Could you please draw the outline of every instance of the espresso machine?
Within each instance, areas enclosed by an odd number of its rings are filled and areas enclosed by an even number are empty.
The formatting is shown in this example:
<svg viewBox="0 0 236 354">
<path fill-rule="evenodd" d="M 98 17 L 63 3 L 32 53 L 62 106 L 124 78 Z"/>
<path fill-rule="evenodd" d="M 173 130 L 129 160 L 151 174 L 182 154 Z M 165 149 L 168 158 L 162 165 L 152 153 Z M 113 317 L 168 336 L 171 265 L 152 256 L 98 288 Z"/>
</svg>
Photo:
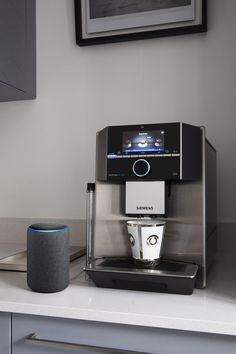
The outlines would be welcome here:
<svg viewBox="0 0 236 354">
<path fill-rule="evenodd" d="M 96 180 L 94 184 L 89 184 L 89 202 L 87 206 L 87 258 L 85 271 L 98 287 L 102 287 L 186 294 L 192 294 L 194 287 L 205 288 L 207 271 L 213 259 L 216 249 L 216 152 L 214 148 L 206 138 L 204 128 L 182 123 L 158 123 L 152 124 L 117 126 L 110 126 L 105 128 L 97 133 L 96 160 Z M 136 262 L 131 255 L 130 242 L 127 231 L 127 221 L 132 220 L 156 220 L 165 222 L 165 232 L 163 240 L 161 255 L 161 261 L 154 265 L 143 262 Z"/>
</svg>

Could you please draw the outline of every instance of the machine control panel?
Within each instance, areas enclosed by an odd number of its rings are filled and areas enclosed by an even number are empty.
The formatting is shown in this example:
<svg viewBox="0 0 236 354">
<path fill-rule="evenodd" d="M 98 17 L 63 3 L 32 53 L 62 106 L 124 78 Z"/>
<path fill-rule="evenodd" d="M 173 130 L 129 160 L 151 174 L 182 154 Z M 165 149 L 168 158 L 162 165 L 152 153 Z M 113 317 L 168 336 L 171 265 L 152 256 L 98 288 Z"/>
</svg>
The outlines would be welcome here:
<svg viewBox="0 0 236 354">
<path fill-rule="evenodd" d="M 128 157 L 151 156 L 155 157 L 158 156 L 162 157 L 166 155 L 176 154 L 180 154 L 180 127 L 178 123 L 174 123 L 170 124 L 162 124 L 133 126 L 113 127 L 108 127 L 108 153 L 107 157 L 110 158 L 122 157 L 123 158 Z"/>
<path fill-rule="evenodd" d="M 135 161 L 132 167 L 133 173 L 138 177 L 145 177 L 150 171 L 150 165 L 148 161 L 144 159 L 139 159 Z"/>
<path fill-rule="evenodd" d="M 196 164 L 196 157 L 201 155 L 197 149 L 201 148 L 201 143 L 196 144 L 196 140 L 201 139 L 201 133 L 200 128 L 180 123 L 159 123 L 154 124 L 119 126 L 113 126 L 105 128 L 98 133 L 97 148 L 97 175 L 99 180 L 108 181 L 121 181 L 142 179 L 149 180 L 181 180 L 183 176 L 183 157 L 187 156 L 188 160 L 185 158 L 186 165 L 188 170 L 194 170 L 194 166 L 189 166 L 189 161 L 193 160 Z M 193 177 L 189 173 L 190 178 L 196 178 L 195 171 Z M 183 147 L 186 151 L 183 155 Z"/>
</svg>

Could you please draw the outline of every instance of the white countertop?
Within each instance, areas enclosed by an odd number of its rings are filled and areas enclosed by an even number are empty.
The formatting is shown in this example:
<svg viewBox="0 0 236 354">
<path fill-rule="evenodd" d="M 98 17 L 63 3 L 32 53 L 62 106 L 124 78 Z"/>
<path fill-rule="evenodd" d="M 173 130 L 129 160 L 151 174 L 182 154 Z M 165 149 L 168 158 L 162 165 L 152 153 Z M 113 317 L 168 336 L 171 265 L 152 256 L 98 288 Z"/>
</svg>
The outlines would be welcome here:
<svg viewBox="0 0 236 354">
<path fill-rule="evenodd" d="M 208 276 L 208 285 L 206 289 L 202 290 L 195 289 L 192 296 L 120 290 L 96 288 L 91 282 L 86 280 L 86 276 L 82 269 L 84 258 L 72 262 L 71 271 L 71 281 L 69 287 L 62 292 L 51 294 L 44 294 L 33 292 L 26 286 L 26 273 L 4 271 L 0 271 L 0 311 L 68 318 L 73 319 L 89 320 L 134 325 L 202 332 L 236 335 L 236 258 L 233 253 L 224 255 L 219 254 L 217 262 L 212 268 Z"/>
</svg>

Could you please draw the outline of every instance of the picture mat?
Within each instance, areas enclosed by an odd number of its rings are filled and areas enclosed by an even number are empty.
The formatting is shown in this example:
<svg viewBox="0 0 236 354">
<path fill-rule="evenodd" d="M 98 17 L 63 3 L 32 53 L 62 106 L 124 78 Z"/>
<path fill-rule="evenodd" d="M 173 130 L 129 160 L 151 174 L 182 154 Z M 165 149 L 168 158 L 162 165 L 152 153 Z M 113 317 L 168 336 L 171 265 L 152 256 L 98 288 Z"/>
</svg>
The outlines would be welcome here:
<svg viewBox="0 0 236 354">
<path fill-rule="evenodd" d="M 133 28 L 124 30 L 116 30 L 109 32 L 102 32 L 89 34 L 86 30 L 87 25 L 86 2 L 88 0 L 81 0 L 81 12 L 82 38 L 85 39 L 98 38 L 110 36 L 109 37 L 120 35 L 136 33 L 146 33 L 144 32 L 163 30 L 174 28 L 191 26 L 200 25 L 202 21 L 202 1 L 198 0 L 195 0 L 195 19 L 192 21 L 190 21 L 175 23 L 159 25 L 149 26 L 137 28 Z"/>
<path fill-rule="evenodd" d="M 186 6 L 191 4 L 191 0 L 124 0 L 89 0 L 90 9 L 90 13 L 89 15 L 91 19 L 113 16 L 124 15 L 139 12 L 151 11 L 170 8 L 182 6 Z"/>
<path fill-rule="evenodd" d="M 106 32 L 110 31 L 127 29 L 132 28 L 136 28 L 149 26 L 166 24 L 180 22 L 191 21 L 195 19 L 195 0 L 191 0 L 191 4 L 187 6 L 183 6 L 175 7 L 152 11 L 138 12 L 133 13 L 124 15 L 104 17 L 103 18 L 91 19 L 90 16 L 90 1 L 86 1 L 86 13 L 87 23 L 86 32 L 89 34 L 101 32 Z"/>
</svg>

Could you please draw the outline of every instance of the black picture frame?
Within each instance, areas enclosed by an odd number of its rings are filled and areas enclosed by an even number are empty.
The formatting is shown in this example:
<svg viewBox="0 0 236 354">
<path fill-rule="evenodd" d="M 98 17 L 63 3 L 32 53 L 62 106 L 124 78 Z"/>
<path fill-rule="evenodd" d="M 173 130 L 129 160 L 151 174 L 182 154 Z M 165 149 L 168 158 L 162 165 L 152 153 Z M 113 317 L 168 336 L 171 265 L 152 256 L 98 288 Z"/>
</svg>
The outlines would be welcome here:
<svg viewBox="0 0 236 354">
<path fill-rule="evenodd" d="M 116 31 L 116 34 L 112 34 L 113 31 L 107 31 L 100 36 L 98 32 L 95 37 L 88 36 L 85 32 L 83 24 L 87 22 L 83 15 L 83 10 L 82 6 L 86 6 L 86 0 L 74 0 L 75 12 L 75 20 L 76 42 L 79 46 L 85 46 L 119 42 L 137 40 L 145 39 L 149 39 L 159 37 L 173 36 L 180 35 L 196 33 L 205 32 L 207 31 L 207 0 L 195 0 L 201 9 L 199 16 L 198 23 L 194 25 L 192 21 L 179 23 L 176 27 L 171 26 L 170 28 L 150 30 L 147 30 L 147 26 L 143 32 L 139 27 L 139 31 L 135 32 L 135 27 L 130 33 L 126 33 L 123 29 Z M 183 23 L 185 25 L 180 25 Z"/>
</svg>

